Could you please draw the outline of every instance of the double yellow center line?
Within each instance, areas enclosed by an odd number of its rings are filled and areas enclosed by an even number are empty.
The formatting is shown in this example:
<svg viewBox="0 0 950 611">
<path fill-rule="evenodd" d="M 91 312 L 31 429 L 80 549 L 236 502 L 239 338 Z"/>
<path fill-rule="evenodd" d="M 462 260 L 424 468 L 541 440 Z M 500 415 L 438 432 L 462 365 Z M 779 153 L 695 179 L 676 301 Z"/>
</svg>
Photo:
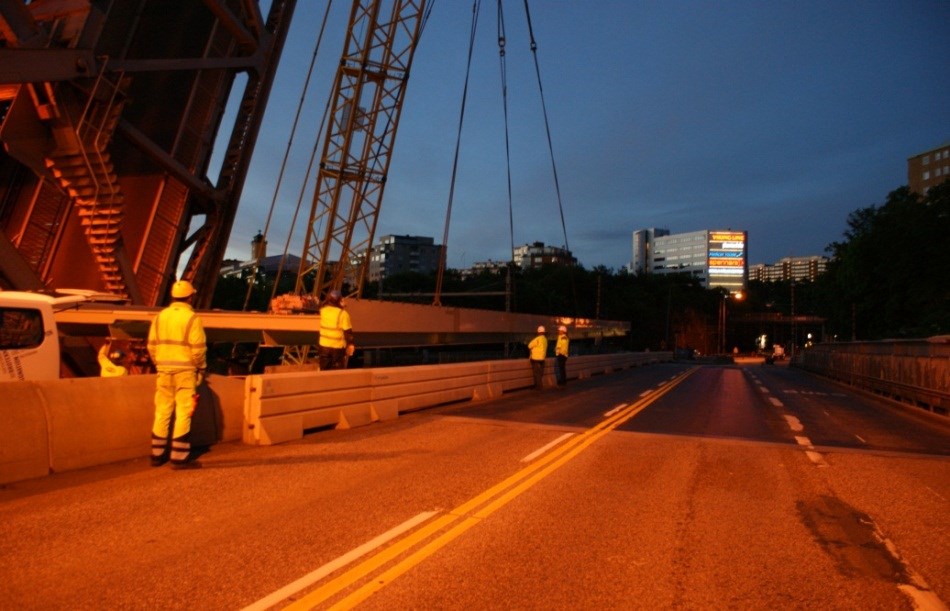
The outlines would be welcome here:
<svg viewBox="0 0 950 611">
<path fill-rule="evenodd" d="M 693 368 L 675 377 L 652 393 L 631 404 L 614 410 L 604 421 L 572 438 L 528 466 L 477 496 L 441 516 L 313 591 L 286 606 L 286 610 L 313 609 L 437 534 L 433 539 L 336 603 L 330 608 L 341 609 L 352 608 L 428 557 L 559 468 L 592 444 L 627 421 L 678 385 L 697 369 Z"/>
</svg>

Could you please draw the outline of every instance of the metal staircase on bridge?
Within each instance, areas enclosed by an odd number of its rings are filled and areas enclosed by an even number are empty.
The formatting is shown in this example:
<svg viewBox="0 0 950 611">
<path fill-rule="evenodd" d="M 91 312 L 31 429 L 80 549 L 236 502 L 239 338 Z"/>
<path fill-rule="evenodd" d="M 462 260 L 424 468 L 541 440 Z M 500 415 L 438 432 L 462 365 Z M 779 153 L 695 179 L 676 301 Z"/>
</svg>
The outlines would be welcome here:
<svg viewBox="0 0 950 611">
<path fill-rule="evenodd" d="M 106 291 L 129 296 L 129 288 L 121 270 L 118 258 L 121 242 L 120 231 L 124 208 L 124 199 L 108 149 L 113 133 L 122 111 L 124 97 L 121 92 L 123 78 L 120 73 L 115 81 L 108 79 L 103 71 L 98 77 L 82 114 L 76 122 L 56 130 L 58 148 L 46 157 L 45 162 L 49 172 L 74 203 L 87 242 L 93 255 Z"/>
</svg>

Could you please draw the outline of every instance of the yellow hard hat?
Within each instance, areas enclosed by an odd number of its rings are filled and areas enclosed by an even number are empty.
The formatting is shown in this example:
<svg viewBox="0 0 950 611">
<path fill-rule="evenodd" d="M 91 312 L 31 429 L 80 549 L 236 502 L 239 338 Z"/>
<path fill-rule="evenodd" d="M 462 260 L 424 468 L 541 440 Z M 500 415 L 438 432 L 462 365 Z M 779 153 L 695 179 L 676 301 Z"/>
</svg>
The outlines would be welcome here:
<svg viewBox="0 0 950 611">
<path fill-rule="evenodd" d="M 172 298 L 180 299 L 189 297 L 195 293 L 196 291 L 193 285 L 188 280 L 181 280 L 176 282 L 172 285 L 171 294 Z"/>
</svg>

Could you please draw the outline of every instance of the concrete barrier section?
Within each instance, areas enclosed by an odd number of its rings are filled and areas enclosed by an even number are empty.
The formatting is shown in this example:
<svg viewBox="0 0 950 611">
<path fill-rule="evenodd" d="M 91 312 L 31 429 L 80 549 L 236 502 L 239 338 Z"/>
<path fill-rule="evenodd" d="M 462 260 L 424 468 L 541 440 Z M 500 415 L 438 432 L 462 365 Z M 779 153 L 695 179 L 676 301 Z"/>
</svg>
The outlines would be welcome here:
<svg viewBox="0 0 950 611">
<path fill-rule="evenodd" d="M 126 378 L 78 378 L 53 381 L 43 386 L 43 395 L 48 404 L 50 436 L 50 468 L 52 472 L 60 472 L 150 455 L 150 433 L 153 418 L 154 376 L 130 376 Z"/>
<path fill-rule="evenodd" d="M 144 375 L 115 378 L 81 378 L 34 382 L 13 382 L 0 384 L 3 403 L 0 407 L 0 484 L 112 462 L 148 456 L 151 450 L 151 430 L 154 412 L 155 375 Z M 244 428 L 244 380 L 211 375 L 202 414 L 196 414 L 192 427 L 195 433 L 200 421 L 206 428 L 203 443 L 239 440 Z"/>
<path fill-rule="evenodd" d="M 0 384 L 0 456 L 0 484 L 23 480 L 48 475 L 50 463 L 49 450 L 49 435 L 45 405 L 37 384 L 32 382 L 5 382 Z"/>
<path fill-rule="evenodd" d="M 197 446 L 240 439 L 249 444 L 274 444 L 301 438 L 306 430 L 321 427 L 349 428 L 398 417 L 402 413 L 448 403 L 496 398 L 505 392 L 529 387 L 534 383 L 527 359 L 323 372 L 316 371 L 251 375 L 245 379 L 211 376 L 201 391 L 202 398 L 193 420 L 192 435 Z M 114 378 L 87 378 L 32 382 L 0 383 L 0 484 L 149 455 L 154 395 L 155 375 Z M 624 354 L 572 357 L 568 362 L 568 379 L 588 377 L 650 362 L 670 360 L 670 353 L 628 353 Z M 554 359 L 546 359 L 545 385 L 554 385 Z"/>
</svg>

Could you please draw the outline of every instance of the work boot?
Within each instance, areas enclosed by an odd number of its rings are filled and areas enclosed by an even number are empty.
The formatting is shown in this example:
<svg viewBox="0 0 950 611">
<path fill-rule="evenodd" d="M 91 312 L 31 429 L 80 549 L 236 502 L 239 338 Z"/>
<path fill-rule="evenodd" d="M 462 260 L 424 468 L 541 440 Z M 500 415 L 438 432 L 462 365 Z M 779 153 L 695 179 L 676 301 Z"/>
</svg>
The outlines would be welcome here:
<svg viewBox="0 0 950 611">
<path fill-rule="evenodd" d="M 167 463 L 169 459 L 166 457 L 150 457 L 150 462 L 152 467 L 160 467 Z"/>
</svg>

